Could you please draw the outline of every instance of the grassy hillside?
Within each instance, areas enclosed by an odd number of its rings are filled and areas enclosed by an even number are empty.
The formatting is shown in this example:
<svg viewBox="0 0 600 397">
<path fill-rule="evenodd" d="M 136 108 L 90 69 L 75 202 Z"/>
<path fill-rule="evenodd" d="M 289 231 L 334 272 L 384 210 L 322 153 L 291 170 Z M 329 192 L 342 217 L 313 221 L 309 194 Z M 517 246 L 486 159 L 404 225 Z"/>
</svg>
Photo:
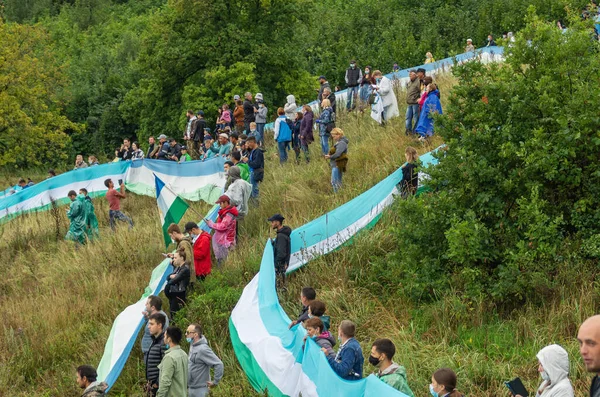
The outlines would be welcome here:
<svg viewBox="0 0 600 397">
<path fill-rule="evenodd" d="M 0 341 L 0 395 L 23 396 L 75 396 L 74 369 L 83 362 L 95 365 L 99 362 L 114 317 L 126 306 L 139 298 L 153 268 L 160 260 L 164 247 L 154 198 L 130 195 L 123 203 L 123 210 L 134 218 L 137 227 L 132 231 L 122 228 L 113 235 L 108 227 L 107 204 L 103 199 L 94 200 L 101 227 L 101 240 L 77 250 L 62 238 L 68 227 L 64 209 L 21 217 L 0 227 L 0 261 L 4 276 L 0 281 L 0 303 L 4 309 L 3 336 Z M 320 299 L 326 302 L 334 327 L 345 317 L 358 323 L 358 338 L 366 352 L 376 337 L 391 337 L 397 344 L 397 361 L 407 367 L 410 384 L 417 396 L 427 396 L 431 373 L 439 366 L 450 366 L 458 369 L 460 389 L 468 395 L 493 396 L 507 393 L 501 382 L 518 375 L 527 380 L 530 391 L 538 384 L 536 350 L 551 342 L 561 343 L 570 351 L 577 392 L 583 393 L 588 382 L 579 361 L 574 336 L 579 322 L 592 311 L 596 296 L 593 286 L 584 286 L 576 293 L 565 291 L 563 301 L 542 308 L 524 307 L 513 313 L 487 313 L 477 305 L 462 307 L 459 300 L 448 299 L 420 307 L 381 295 L 377 285 L 366 281 L 364 274 L 396 245 L 388 229 L 400 221 L 391 209 L 373 231 L 361 234 L 352 245 L 315 261 L 293 275 L 287 293 L 279 296 L 290 317 L 299 309 L 298 297 L 301 286 L 312 285 L 317 289 Z M 261 205 L 244 220 L 240 242 L 222 273 L 216 272 L 198 289 L 177 321 L 182 327 L 190 320 L 204 323 L 209 341 L 226 366 L 225 379 L 214 391 L 215 396 L 246 396 L 255 395 L 238 366 L 229 341 L 227 321 L 243 287 L 256 273 L 265 242 L 270 233 L 266 218 L 275 212 L 282 212 L 291 227 L 297 227 L 338 206 L 369 188 L 403 163 L 404 147 L 414 145 L 422 154 L 441 143 L 437 138 L 426 147 L 404 136 L 404 118 L 398 118 L 384 128 L 376 126 L 367 116 L 348 115 L 339 122 L 350 140 L 350 160 L 342 191 L 337 196 L 331 193 L 328 162 L 316 157 L 321 150 L 316 142 L 310 147 L 314 158 L 310 165 L 289 163 L 280 168 L 273 147 L 268 151 L 265 181 L 261 187 Z M 137 344 L 111 395 L 140 396 L 144 372 L 139 348 Z M 443 77 L 440 81 L 443 103 L 454 81 Z M 210 208 L 206 204 L 194 203 L 193 208 L 203 215 Z M 184 220 L 200 218 L 189 212 Z"/>
</svg>

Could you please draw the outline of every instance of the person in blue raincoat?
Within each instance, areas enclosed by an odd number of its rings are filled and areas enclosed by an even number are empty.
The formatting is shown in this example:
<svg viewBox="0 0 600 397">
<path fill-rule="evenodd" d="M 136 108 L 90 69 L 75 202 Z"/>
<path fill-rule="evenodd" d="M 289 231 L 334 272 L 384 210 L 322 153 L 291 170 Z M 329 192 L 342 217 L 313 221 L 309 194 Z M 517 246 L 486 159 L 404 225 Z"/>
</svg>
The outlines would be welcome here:
<svg viewBox="0 0 600 397">
<path fill-rule="evenodd" d="M 427 98 L 426 98 L 422 108 L 417 126 L 415 130 L 420 136 L 420 141 L 434 134 L 434 125 L 433 114 L 443 114 L 439 95 L 439 91 L 434 83 L 430 83 L 427 88 Z"/>
<path fill-rule="evenodd" d="M 76 191 L 72 190 L 68 192 L 68 196 L 71 201 L 70 207 L 67 213 L 70 223 L 69 231 L 67 233 L 65 237 L 66 240 L 70 240 L 82 244 L 86 243 L 86 237 L 87 223 L 85 201 L 85 196 L 82 194 L 77 195 Z"/>
</svg>

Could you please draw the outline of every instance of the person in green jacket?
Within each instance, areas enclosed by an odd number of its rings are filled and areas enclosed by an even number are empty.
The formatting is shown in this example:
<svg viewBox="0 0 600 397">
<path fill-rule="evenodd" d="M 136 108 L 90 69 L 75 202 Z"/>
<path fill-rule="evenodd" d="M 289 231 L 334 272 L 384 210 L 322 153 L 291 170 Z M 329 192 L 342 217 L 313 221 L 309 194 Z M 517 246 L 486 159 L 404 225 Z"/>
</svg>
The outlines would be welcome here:
<svg viewBox="0 0 600 397">
<path fill-rule="evenodd" d="M 192 161 L 192 159 L 188 152 L 188 151 L 186 146 L 182 146 L 181 149 L 181 156 L 179 162 L 179 163 Z"/>
<path fill-rule="evenodd" d="M 85 199 L 84 204 L 85 202 L 86 216 L 87 226 L 86 231 L 87 235 L 90 240 L 98 236 L 99 232 L 99 227 L 97 218 L 95 214 L 95 209 L 92 201 L 88 194 L 88 190 L 82 187 L 79 191 L 79 194 L 83 194 Z"/>
<path fill-rule="evenodd" d="M 74 190 L 68 192 L 68 196 L 71 201 L 70 207 L 67 212 L 67 216 L 70 221 L 70 226 L 65 238 L 66 240 L 70 240 L 80 244 L 85 244 L 86 240 L 86 230 L 87 224 L 85 202 L 84 204 L 85 199 L 82 194 L 78 195 Z"/>
<path fill-rule="evenodd" d="M 180 344 L 183 335 L 181 329 L 170 325 L 165 332 L 164 340 L 167 345 L 167 349 L 161 362 L 158 366 L 160 373 L 159 388 L 155 397 L 181 397 L 187 395 L 188 387 L 188 355 L 181 349 Z"/>
<path fill-rule="evenodd" d="M 249 167 L 247 163 L 241 161 L 241 153 L 238 151 L 234 151 L 236 152 L 232 152 L 231 157 L 232 164 L 239 167 L 240 169 L 240 175 L 243 180 L 247 182 L 249 182 L 250 176 L 250 172 Z"/>
<path fill-rule="evenodd" d="M 384 382 L 395 389 L 411 397 L 415 397 L 407 382 L 406 371 L 404 367 L 392 361 L 395 351 L 395 346 L 391 340 L 387 339 L 377 339 L 372 346 L 371 353 L 369 359 L 370 364 L 376 366 L 379 370 L 374 374 Z"/>
</svg>

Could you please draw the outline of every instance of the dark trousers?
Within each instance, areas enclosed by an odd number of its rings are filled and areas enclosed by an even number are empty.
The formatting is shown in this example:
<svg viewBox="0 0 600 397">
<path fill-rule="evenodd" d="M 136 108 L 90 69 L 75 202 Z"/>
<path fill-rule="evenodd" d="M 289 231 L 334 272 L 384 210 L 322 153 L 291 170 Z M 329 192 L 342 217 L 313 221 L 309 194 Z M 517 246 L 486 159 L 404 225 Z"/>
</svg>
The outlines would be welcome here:
<svg viewBox="0 0 600 397">
<path fill-rule="evenodd" d="M 175 315 L 184 305 L 186 301 L 186 291 L 180 292 L 167 292 L 165 289 L 165 294 L 169 300 L 170 316 L 172 320 Z"/>
</svg>

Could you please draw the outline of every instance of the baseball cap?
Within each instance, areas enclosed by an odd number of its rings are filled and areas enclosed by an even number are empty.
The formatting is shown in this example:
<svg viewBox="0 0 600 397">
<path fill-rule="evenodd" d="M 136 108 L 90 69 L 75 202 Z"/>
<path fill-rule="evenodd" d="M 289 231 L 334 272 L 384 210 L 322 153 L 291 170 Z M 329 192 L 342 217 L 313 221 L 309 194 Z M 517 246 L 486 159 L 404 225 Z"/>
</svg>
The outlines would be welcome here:
<svg viewBox="0 0 600 397">
<path fill-rule="evenodd" d="M 221 195 L 218 200 L 217 200 L 215 204 L 218 204 L 222 202 L 230 202 L 230 200 L 229 196 L 225 195 Z"/>
<path fill-rule="evenodd" d="M 236 101 L 241 99 L 240 96 L 241 95 L 234 95 L 233 99 L 236 100 Z"/>
<path fill-rule="evenodd" d="M 161 134 L 161 136 L 160 134 L 158 138 L 159 140 L 161 139 L 165 139 L 166 141 L 167 137 L 165 134 Z"/>
<path fill-rule="evenodd" d="M 268 217 L 268 221 L 276 221 L 283 222 L 284 218 L 285 219 L 281 214 L 277 213 L 278 214 L 275 214 L 269 218 Z"/>
</svg>

